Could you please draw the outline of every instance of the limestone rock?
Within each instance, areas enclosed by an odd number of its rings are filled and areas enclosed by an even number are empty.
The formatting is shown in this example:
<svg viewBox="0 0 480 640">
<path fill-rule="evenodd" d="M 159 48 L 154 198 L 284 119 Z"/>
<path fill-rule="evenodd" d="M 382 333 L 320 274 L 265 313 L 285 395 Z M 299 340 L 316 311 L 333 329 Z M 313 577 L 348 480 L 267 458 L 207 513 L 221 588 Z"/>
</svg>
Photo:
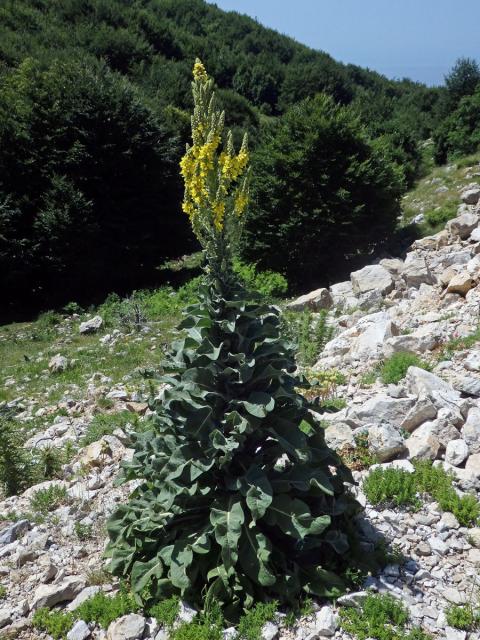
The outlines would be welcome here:
<svg viewBox="0 0 480 640">
<path fill-rule="evenodd" d="M 4 529 L 0 531 L 0 545 L 10 544 L 14 542 L 28 530 L 30 525 L 30 521 L 23 519 Z"/>
<path fill-rule="evenodd" d="M 315 633 L 322 637 L 330 637 L 334 635 L 338 624 L 338 617 L 330 606 L 323 606 L 315 615 L 314 625 Z"/>
<path fill-rule="evenodd" d="M 480 408 L 476 407 L 471 407 L 468 412 L 467 419 L 461 430 L 461 436 L 468 446 L 470 453 L 480 453 Z"/>
<path fill-rule="evenodd" d="M 405 449 L 404 439 L 398 430 L 392 424 L 380 424 L 371 426 L 368 431 L 368 443 L 370 448 L 381 462 L 387 461 L 401 452 Z"/>
<path fill-rule="evenodd" d="M 480 198 L 480 185 L 475 185 L 477 186 L 472 186 L 463 190 L 461 194 L 461 198 L 464 203 L 468 205 L 476 205 Z"/>
<path fill-rule="evenodd" d="M 415 400 L 411 398 L 392 398 L 384 394 L 379 394 L 369 399 L 359 408 L 355 410 L 354 415 L 357 419 L 364 423 L 371 423 L 375 422 L 386 423 L 399 427 L 403 423 L 406 413 L 414 406 Z"/>
<path fill-rule="evenodd" d="M 405 442 L 405 445 L 408 452 L 408 458 L 411 460 L 434 460 L 437 458 L 440 448 L 440 443 L 437 436 L 432 433 L 431 424 L 425 423 L 418 428 Z"/>
<path fill-rule="evenodd" d="M 67 640 L 85 640 L 91 636 L 91 632 L 87 624 L 82 620 L 78 620 L 67 634 Z"/>
<path fill-rule="evenodd" d="M 435 283 L 435 279 L 428 265 L 424 256 L 412 252 L 408 254 L 405 261 L 405 265 L 402 276 L 407 286 L 417 288 L 422 284 L 426 284 L 431 285 Z"/>
<path fill-rule="evenodd" d="M 277 625 L 272 622 L 268 622 L 264 624 L 261 630 L 261 640 L 274 640 L 278 637 L 279 629 Z"/>
<path fill-rule="evenodd" d="M 476 453 L 468 457 L 465 467 L 465 471 L 475 477 L 480 479 L 480 453 Z"/>
<path fill-rule="evenodd" d="M 138 640 L 142 638 L 145 627 L 146 621 L 143 616 L 134 613 L 123 616 L 109 625 L 107 632 L 107 640 Z"/>
<path fill-rule="evenodd" d="M 409 409 L 400 424 L 400 428 L 412 433 L 416 428 L 428 420 L 435 419 L 437 415 L 437 409 L 427 397 L 420 397 L 411 409 Z"/>
<path fill-rule="evenodd" d="M 475 397 L 480 397 L 480 379 L 467 376 L 457 376 L 453 382 L 454 387 L 459 391 L 467 395 Z"/>
<path fill-rule="evenodd" d="M 328 446 L 336 451 L 346 446 L 355 447 L 355 440 L 350 426 L 343 422 L 337 422 L 333 424 L 330 424 L 325 430 L 325 439 Z"/>
<path fill-rule="evenodd" d="M 451 236 L 458 237 L 461 239 L 467 239 L 471 233 L 478 225 L 479 220 L 478 216 L 472 213 L 466 212 L 448 221 L 445 228 Z"/>
<path fill-rule="evenodd" d="M 446 447 L 445 457 L 445 461 L 450 464 L 454 466 L 458 466 L 462 464 L 469 455 L 469 449 L 467 443 L 462 439 L 457 439 L 449 442 Z"/>
<path fill-rule="evenodd" d="M 98 331 L 102 327 L 103 323 L 102 317 L 97 315 L 90 319 L 86 321 L 81 323 L 79 327 L 79 334 L 85 334 L 94 333 Z"/>
<path fill-rule="evenodd" d="M 480 350 L 470 351 L 467 356 L 464 362 L 464 367 L 469 371 L 477 372 L 480 371 Z"/>
<path fill-rule="evenodd" d="M 351 281 L 346 281 L 337 283 L 330 286 L 330 291 L 334 304 L 338 307 L 346 309 L 358 306 L 358 299 L 353 292 L 353 289 Z"/>
<path fill-rule="evenodd" d="M 333 305 L 333 299 L 328 289 L 324 288 L 320 288 L 311 292 L 301 296 L 287 305 L 287 309 L 295 311 L 301 311 L 307 309 L 314 311 L 319 311 L 323 309 L 330 309 Z"/>
<path fill-rule="evenodd" d="M 56 354 L 49 362 L 48 366 L 50 373 L 57 373 L 64 372 L 68 367 L 68 361 L 66 357 L 60 354 Z"/>
<path fill-rule="evenodd" d="M 79 462 L 86 467 L 99 467 L 104 466 L 107 459 L 111 457 L 112 453 L 111 449 L 107 441 L 103 438 L 100 440 L 92 443 L 84 449 Z"/>
<path fill-rule="evenodd" d="M 380 265 L 370 265 L 351 273 L 351 279 L 353 291 L 356 295 L 364 293 L 373 290 L 378 290 L 383 296 L 393 290 L 394 284 L 391 274 L 385 268 Z"/>
<path fill-rule="evenodd" d="M 71 576 L 66 578 L 59 583 L 44 585 L 39 586 L 35 591 L 33 599 L 30 608 L 34 610 L 44 607 L 50 608 L 61 602 L 70 601 L 76 597 L 85 586 L 85 579 L 78 576 Z"/>
<path fill-rule="evenodd" d="M 468 272 L 463 271 L 452 278 L 449 283 L 446 291 L 449 293 L 456 293 L 465 296 L 467 292 L 475 286 L 475 283 Z"/>
</svg>

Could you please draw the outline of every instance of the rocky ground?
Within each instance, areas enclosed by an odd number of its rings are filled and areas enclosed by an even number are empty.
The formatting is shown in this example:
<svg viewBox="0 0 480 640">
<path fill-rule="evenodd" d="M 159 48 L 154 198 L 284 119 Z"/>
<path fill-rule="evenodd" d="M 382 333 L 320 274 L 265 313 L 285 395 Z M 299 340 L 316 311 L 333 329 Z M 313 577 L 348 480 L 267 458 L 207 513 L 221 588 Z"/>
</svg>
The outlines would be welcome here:
<svg viewBox="0 0 480 640">
<path fill-rule="evenodd" d="M 288 305 L 293 309 L 331 309 L 338 330 L 325 348 L 315 369 L 340 369 L 348 381 L 335 392 L 346 399 L 346 407 L 335 413 L 321 414 L 330 446 L 341 451 L 355 449 L 361 436 L 368 451 L 382 467 L 397 466 L 413 472 L 412 460 L 429 459 L 455 473 L 457 492 L 480 492 L 480 349 L 479 345 L 480 265 L 480 187 L 470 184 L 456 217 L 438 234 L 416 241 L 403 259 L 386 259 L 351 274 L 350 280 L 304 296 Z M 32 615 L 38 608 L 60 606 L 72 610 L 96 591 L 116 592 L 117 586 L 104 570 L 105 520 L 117 503 L 124 500 L 133 487 L 112 485 L 121 461 L 132 455 L 128 432 L 148 414 L 145 383 L 130 377 L 118 384 L 102 372 L 92 374 L 81 397 L 67 396 L 42 408 L 20 388 L 16 398 L 5 403 L 18 411 L 17 419 L 27 422 L 41 417 L 41 427 L 30 438 L 25 447 L 43 448 L 81 442 L 101 405 L 110 413 L 130 410 L 133 424 L 123 420 L 123 426 L 78 450 L 62 470 L 61 479 L 44 482 L 0 502 L 0 581 L 6 596 L 0 600 L 0 636 L 24 639 L 48 637 L 30 626 Z M 370 576 L 360 592 L 341 597 L 335 607 L 315 605 L 315 610 L 288 630 L 272 622 L 264 628 L 264 639 L 307 640 L 330 636 L 349 638 L 338 626 L 338 608 L 360 601 L 366 588 L 397 595 L 408 608 L 412 623 L 437 637 L 464 640 L 467 633 L 447 626 L 445 612 L 449 605 L 476 602 L 478 567 L 480 563 L 480 529 L 461 526 L 453 514 L 444 511 L 426 495 L 418 511 L 370 506 L 361 488 L 368 469 L 354 471 L 358 486 L 353 489 L 366 510 L 359 522 L 367 551 L 382 536 L 397 549 L 397 560 L 386 566 L 380 576 Z M 68 636 L 70 640 L 98 639 L 125 640 L 139 638 L 163 640 L 169 636 L 152 620 L 133 614 L 106 629 L 80 622 Z M 398 352 L 414 353 L 430 365 L 431 372 L 415 366 L 396 384 L 385 384 L 377 374 L 380 363 Z M 79 329 L 89 335 L 94 349 L 123 343 L 123 333 L 102 334 L 100 317 Z M 70 366 L 61 353 L 49 361 L 50 373 Z M 78 322 L 69 322 L 63 330 L 71 334 L 79 331 Z M 10 389 L 21 382 L 7 376 L 3 381 Z M 38 493 L 48 505 L 38 505 Z M 156 342 L 147 333 L 141 340 Z M 472 640 L 480 635 L 471 631 Z"/>
</svg>

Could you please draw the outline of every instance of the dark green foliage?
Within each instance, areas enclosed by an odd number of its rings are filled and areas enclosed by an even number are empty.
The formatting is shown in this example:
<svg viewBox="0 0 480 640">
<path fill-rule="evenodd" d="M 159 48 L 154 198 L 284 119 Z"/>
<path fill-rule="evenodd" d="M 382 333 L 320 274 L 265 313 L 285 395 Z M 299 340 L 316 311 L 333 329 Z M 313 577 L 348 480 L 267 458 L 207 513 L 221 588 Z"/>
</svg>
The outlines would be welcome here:
<svg viewBox="0 0 480 640">
<path fill-rule="evenodd" d="M 45 489 L 40 489 L 35 492 L 30 499 L 30 506 L 33 511 L 38 514 L 45 515 L 54 510 L 69 500 L 68 494 L 66 488 L 62 486 L 53 485 Z"/>
<path fill-rule="evenodd" d="M 318 282 L 319 275 L 338 279 L 338 268 L 346 269 L 346 260 L 371 251 L 388 238 L 396 223 L 403 177 L 396 164 L 390 161 L 380 147 L 371 143 L 352 110 L 337 105 L 327 96 L 317 96 L 298 105 L 285 114 L 257 152 L 254 162 L 257 178 L 254 184 L 254 196 L 241 251 L 247 259 L 258 262 L 261 268 L 268 267 L 285 274 L 290 282 L 303 287 Z"/>
<path fill-rule="evenodd" d="M 51 611 L 47 608 L 41 608 L 34 613 L 32 620 L 32 624 L 35 629 L 46 632 L 55 640 L 61 640 L 65 638 L 68 632 L 74 624 L 75 620 L 73 614 L 60 611 Z"/>
<path fill-rule="evenodd" d="M 458 156 L 470 154 L 477 152 L 480 147 L 480 89 L 477 88 L 474 94 L 470 96 L 463 97 L 455 108 L 442 122 L 434 134 L 435 148 L 435 159 L 439 164 L 446 162 L 447 159 L 453 159 Z"/>
<path fill-rule="evenodd" d="M 261 630 L 266 623 L 275 619 L 278 607 L 278 602 L 275 601 L 267 603 L 257 603 L 254 608 L 247 612 L 240 620 L 237 631 L 239 640 L 261 640 Z"/>
<path fill-rule="evenodd" d="M 344 630 L 359 640 L 370 638 L 377 640 L 426 640 L 429 636 L 420 629 L 415 628 L 408 632 L 405 628 L 408 621 L 408 613 L 401 601 L 388 594 L 371 594 L 366 597 L 360 609 L 347 607 L 340 609 L 341 625 Z"/>
<path fill-rule="evenodd" d="M 246 288 L 251 291 L 259 293 L 263 296 L 268 299 L 281 297 L 285 295 L 288 289 L 288 283 L 284 276 L 279 273 L 268 270 L 264 271 L 259 271 L 254 264 L 248 264 L 236 259 L 233 266 L 234 271 Z"/>
<path fill-rule="evenodd" d="M 431 370 L 430 364 L 422 360 L 417 355 L 407 352 L 400 352 L 394 354 L 384 362 L 381 368 L 381 375 L 382 381 L 386 384 L 396 384 L 406 376 L 409 367 L 412 366 L 418 367 L 427 370 Z"/>
<path fill-rule="evenodd" d="M 166 378 L 171 386 L 155 404 L 156 413 L 148 430 L 138 435 L 132 462 L 124 464 L 123 479 L 142 479 L 127 505 L 121 505 L 108 522 L 110 567 L 116 575 L 130 578 L 133 591 L 141 600 L 148 586 L 151 601 L 159 601 L 175 593 L 200 608 L 204 601 L 224 604 L 227 620 L 256 603 L 274 599 L 293 605 L 305 592 L 325 596 L 341 593 L 344 584 L 339 576 L 348 562 L 349 541 L 343 531 L 358 506 L 345 492 L 343 482 L 352 477 L 335 454 L 325 446 L 323 429 L 314 422 L 305 400 L 295 392 L 295 364 L 291 354 L 279 338 L 279 318 L 277 309 L 242 299 L 246 292 L 230 284 L 218 282 L 202 289 L 200 302 L 188 308 L 182 325 L 185 335 L 176 345 L 172 367 L 178 372 Z"/>
<path fill-rule="evenodd" d="M 418 141 L 429 136 L 434 126 L 440 91 L 407 80 L 391 81 L 377 73 L 334 61 L 329 55 L 308 48 L 237 13 L 226 13 L 204 0 L 146 0 L 137 3 L 114 0 L 84 0 L 77 2 L 39 2 L 35 0 L 16 0 L 0 6 L 0 290 L 9 305 L 1 311 L 68 303 L 67 295 L 88 304 L 112 289 L 123 291 L 159 283 L 156 266 L 193 248 L 186 235 L 187 223 L 177 206 L 182 192 L 176 165 L 189 127 L 191 65 L 198 54 L 219 84 L 218 97 L 237 142 L 239 128 L 249 130 L 254 145 L 277 117 L 302 100 L 323 92 L 341 104 L 351 104 L 372 137 L 379 138 L 376 154 L 394 164 L 403 185 L 409 184 L 418 168 Z M 368 197 L 357 183 L 359 202 Z M 278 270 L 273 262 L 264 255 L 265 266 Z"/>
<path fill-rule="evenodd" d="M 179 611 L 180 600 L 178 596 L 171 596 L 173 597 L 161 601 L 149 608 L 149 615 L 157 619 L 160 625 L 169 628 L 173 627 L 178 615 Z"/>
<path fill-rule="evenodd" d="M 303 366 L 312 366 L 318 360 L 325 345 L 333 337 L 334 327 L 329 321 L 329 316 L 327 310 L 322 310 L 315 314 L 307 310 L 302 312 L 285 311 L 282 315 L 282 334 L 291 343 L 299 364 Z"/>
<path fill-rule="evenodd" d="M 445 78 L 445 82 L 449 103 L 456 105 L 463 97 L 472 95 L 480 84 L 480 68 L 478 64 L 474 59 L 468 58 L 459 58 L 450 72 Z"/>
<path fill-rule="evenodd" d="M 0 489 L 7 496 L 15 495 L 26 489 L 29 485 L 29 481 L 31 476 L 31 467 L 30 458 L 27 451 L 23 446 L 24 442 L 24 436 L 18 423 L 13 420 L 10 416 L 2 414 L 0 409 Z"/>
<path fill-rule="evenodd" d="M 421 502 L 417 494 L 428 493 L 439 505 L 442 510 L 453 513 L 462 526 L 475 526 L 480 516 L 480 504 L 474 494 L 466 494 L 460 497 L 455 490 L 453 483 L 453 476 L 441 467 L 432 465 L 429 461 L 415 463 L 415 472 L 409 473 L 400 469 L 385 469 L 379 468 L 371 471 L 364 481 L 363 486 L 366 497 L 373 505 L 384 504 L 409 505 L 416 509 L 421 506 Z"/>
<path fill-rule="evenodd" d="M 446 223 L 452 218 L 456 217 L 457 213 L 458 206 L 456 202 L 452 202 L 443 206 L 427 212 L 425 215 L 425 220 L 430 227 L 435 231 L 443 229 Z"/>
<path fill-rule="evenodd" d="M 110 623 L 124 615 L 137 612 L 140 608 L 131 594 L 122 586 L 119 592 L 112 596 L 107 596 L 104 592 L 100 591 L 80 605 L 75 611 L 76 618 L 89 622 L 94 622 L 107 630 Z"/>
</svg>

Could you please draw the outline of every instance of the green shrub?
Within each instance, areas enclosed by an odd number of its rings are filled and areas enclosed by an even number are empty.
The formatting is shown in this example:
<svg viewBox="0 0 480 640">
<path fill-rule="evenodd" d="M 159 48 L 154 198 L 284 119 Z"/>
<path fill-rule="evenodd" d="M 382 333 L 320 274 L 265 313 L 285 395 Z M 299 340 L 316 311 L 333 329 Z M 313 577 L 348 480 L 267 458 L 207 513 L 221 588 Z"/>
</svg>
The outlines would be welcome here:
<svg viewBox="0 0 480 640">
<path fill-rule="evenodd" d="M 4 585 L 0 584 L 0 600 L 6 598 L 7 594 L 7 589 Z"/>
<path fill-rule="evenodd" d="M 266 623 L 275 619 L 276 614 L 278 607 L 278 602 L 274 601 L 269 603 L 257 603 L 253 609 L 249 611 L 240 619 L 237 631 L 239 640 L 261 640 L 261 630 Z"/>
<path fill-rule="evenodd" d="M 401 601 L 389 595 L 370 594 L 365 599 L 360 609 L 347 607 L 340 610 L 341 627 L 347 632 L 359 640 L 370 638 L 377 640 L 398 640 L 404 636 L 403 631 L 408 620 L 408 613 Z"/>
<path fill-rule="evenodd" d="M 452 218 L 456 217 L 458 205 L 456 201 L 446 204 L 441 207 L 428 212 L 425 215 L 425 219 L 428 225 L 429 225 L 435 229 L 441 228 Z"/>
<path fill-rule="evenodd" d="M 57 611 L 51 611 L 47 608 L 41 608 L 34 613 L 32 620 L 32 624 L 35 629 L 46 632 L 55 640 L 63 640 L 68 632 L 74 624 L 74 617 L 72 613 Z"/>
<path fill-rule="evenodd" d="M 332 338 L 335 327 L 331 324 L 329 314 L 325 309 L 315 314 L 310 311 L 297 312 L 287 311 L 282 314 L 282 334 L 286 339 L 290 341 L 295 351 L 298 362 L 301 366 L 308 367 L 314 365 L 319 358 L 326 343 Z"/>
<path fill-rule="evenodd" d="M 25 437 L 19 423 L 13 420 L 10 416 L 0 414 L 0 487 L 7 497 L 18 494 L 27 488 L 31 482 L 32 470 L 31 458 L 28 452 L 23 446 Z"/>
<path fill-rule="evenodd" d="M 32 497 L 30 499 L 30 506 L 35 513 L 46 515 L 68 501 L 68 496 L 67 489 L 63 486 L 52 485 L 46 489 L 41 489 L 33 493 Z"/>
<path fill-rule="evenodd" d="M 418 490 L 416 478 L 414 473 L 409 473 L 403 470 L 391 468 L 385 469 L 380 467 L 370 472 L 363 482 L 363 490 L 367 498 L 371 504 L 376 505 L 384 503 L 392 503 L 401 506 L 409 505 L 416 508 L 420 507 L 420 502 L 416 494 Z"/>
<path fill-rule="evenodd" d="M 178 596 L 174 596 L 172 597 L 157 603 L 148 610 L 150 616 L 156 618 L 160 625 L 170 628 L 172 627 L 178 616 L 180 604 L 180 600 Z"/>
<path fill-rule="evenodd" d="M 255 265 L 245 263 L 237 259 L 233 264 L 234 271 L 247 289 L 259 293 L 268 298 L 277 298 L 285 295 L 288 289 L 288 283 L 285 277 L 278 273 L 270 270 L 262 271 L 258 271 Z"/>
<path fill-rule="evenodd" d="M 414 354 L 406 352 L 401 352 L 394 354 L 384 362 L 381 368 L 381 376 L 382 380 L 386 385 L 391 383 L 395 384 L 405 377 L 408 369 L 411 366 L 419 367 L 428 371 L 431 370 L 431 366 Z"/>
<path fill-rule="evenodd" d="M 131 593 L 127 591 L 125 587 L 121 587 L 120 591 L 116 594 L 112 596 L 108 596 L 101 591 L 96 594 L 84 602 L 76 609 L 75 614 L 76 617 L 87 622 L 95 622 L 105 629 L 107 629 L 111 622 L 122 616 L 140 611 L 140 607 Z"/>
<path fill-rule="evenodd" d="M 447 608 L 446 613 L 447 624 L 454 628 L 466 631 L 471 631 L 476 628 L 477 628 L 480 623 L 480 615 L 478 611 L 475 611 L 471 605 L 452 605 Z"/>
<path fill-rule="evenodd" d="M 222 628 L 216 625 L 211 625 L 207 623 L 194 621 L 194 622 L 182 624 L 179 628 L 172 631 L 169 636 L 170 640 L 222 640 L 223 636 Z"/>
</svg>

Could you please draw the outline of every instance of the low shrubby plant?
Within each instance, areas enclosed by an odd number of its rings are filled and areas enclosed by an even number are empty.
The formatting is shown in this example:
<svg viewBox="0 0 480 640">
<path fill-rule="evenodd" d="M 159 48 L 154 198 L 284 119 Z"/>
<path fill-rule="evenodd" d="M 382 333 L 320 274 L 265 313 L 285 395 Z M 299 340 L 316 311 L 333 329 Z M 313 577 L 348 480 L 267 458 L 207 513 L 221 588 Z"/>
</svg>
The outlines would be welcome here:
<svg viewBox="0 0 480 640">
<path fill-rule="evenodd" d="M 160 625 L 169 628 L 173 627 L 178 615 L 180 606 L 180 599 L 177 595 L 161 601 L 155 604 L 148 609 L 149 616 L 156 618 Z"/>
<path fill-rule="evenodd" d="M 480 324 L 476 330 L 466 336 L 462 337 L 454 338 L 443 345 L 439 355 L 439 359 L 443 360 L 451 358 L 456 351 L 465 350 L 471 348 L 478 342 L 480 342 Z"/>
<path fill-rule="evenodd" d="M 473 494 L 458 495 L 453 484 L 454 476 L 439 466 L 434 466 L 428 461 L 419 461 L 414 464 L 415 468 L 413 473 L 393 468 L 384 469 L 380 467 L 371 471 L 364 481 L 363 489 L 367 498 L 371 504 L 394 504 L 400 506 L 410 506 L 417 510 L 421 505 L 419 494 L 424 493 L 430 494 L 439 505 L 442 510 L 453 513 L 462 526 L 473 526 L 478 522 L 480 515 L 480 504 Z"/>
<path fill-rule="evenodd" d="M 332 338 L 334 329 L 327 311 L 323 310 L 315 314 L 308 310 L 300 312 L 285 311 L 282 316 L 282 334 L 286 340 L 290 342 L 295 352 L 298 364 L 304 367 L 310 367 L 318 360 L 325 345 Z"/>
<path fill-rule="evenodd" d="M 340 608 L 341 627 L 348 633 L 359 640 L 366 640 L 370 638 L 377 640 L 426 640 L 429 636 L 418 627 L 408 631 L 406 627 L 409 619 L 408 613 L 402 602 L 389 594 L 368 594 L 362 604 L 361 608 L 351 607 Z"/>
<path fill-rule="evenodd" d="M 33 512 L 41 515 L 45 515 L 62 505 L 68 502 L 69 498 L 66 487 L 58 485 L 53 485 L 45 489 L 40 489 L 33 493 L 32 497 L 30 499 L 30 506 Z"/>
<path fill-rule="evenodd" d="M 474 608 L 471 604 L 461 605 L 452 605 L 445 612 L 448 625 L 457 629 L 465 631 L 472 631 L 480 626 L 480 610 Z"/>
<path fill-rule="evenodd" d="M 278 608 L 278 602 L 276 601 L 265 603 L 258 603 L 241 618 L 237 630 L 239 640 L 260 640 L 262 628 L 266 623 L 275 619 Z"/>
<path fill-rule="evenodd" d="M 135 613 L 140 610 L 140 606 L 131 593 L 122 585 L 118 593 L 112 596 L 107 595 L 101 591 L 95 594 L 90 598 L 83 602 L 75 611 L 75 617 L 88 623 L 95 622 L 105 629 L 115 620 L 130 613 Z"/>
<path fill-rule="evenodd" d="M 267 298 L 276 298 L 286 295 L 288 288 L 288 282 L 285 277 L 279 273 L 269 270 L 259 271 L 254 264 L 243 262 L 237 258 L 233 262 L 233 270 L 247 290 L 256 292 Z"/>
<path fill-rule="evenodd" d="M 32 620 L 32 626 L 37 630 L 46 632 L 55 640 L 63 640 L 72 627 L 75 621 L 75 619 L 72 613 L 61 611 L 51 611 L 47 608 L 40 608 L 34 614 Z"/>
<path fill-rule="evenodd" d="M 126 410 L 114 413 L 99 413 L 94 416 L 81 440 L 81 446 L 86 446 L 101 439 L 104 435 L 111 435 L 118 428 L 123 429 L 130 424 L 133 430 L 139 421 L 138 415 Z"/>
<path fill-rule="evenodd" d="M 414 354 L 406 352 L 400 352 L 392 355 L 391 357 L 384 361 L 380 372 L 382 380 L 385 384 L 395 384 L 405 377 L 409 367 L 412 366 L 418 367 L 428 371 L 431 370 L 431 365 Z"/>
</svg>

